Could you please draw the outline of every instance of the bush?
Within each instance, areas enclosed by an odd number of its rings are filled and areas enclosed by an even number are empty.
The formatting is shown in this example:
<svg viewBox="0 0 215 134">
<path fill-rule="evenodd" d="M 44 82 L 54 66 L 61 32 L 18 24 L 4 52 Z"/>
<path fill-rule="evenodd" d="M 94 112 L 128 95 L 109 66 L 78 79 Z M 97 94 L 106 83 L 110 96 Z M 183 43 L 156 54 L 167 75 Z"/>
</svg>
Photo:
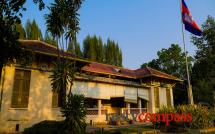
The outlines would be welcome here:
<svg viewBox="0 0 215 134">
<path fill-rule="evenodd" d="M 80 134 L 84 133 L 87 125 L 85 120 L 86 116 L 86 105 L 84 101 L 85 99 L 83 95 L 69 94 L 68 94 L 65 102 L 61 108 L 61 112 L 63 116 L 64 117 L 65 117 L 64 127 L 72 133 L 79 134 Z"/>
<path fill-rule="evenodd" d="M 192 119 L 191 121 L 186 120 L 186 118 L 184 121 L 184 118 L 177 122 L 176 122 L 173 120 L 169 122 L 169 126 L 167 126 L 165 122 L 155 122 L 156 129 L 157 128 L 163 130 L 161 131 L 173 132 L 184 131 L 186 127 L 187 128 L 192 128 L 197 129 L 213 127 L 214 126 L 215 116 L 215 110 L 213 109 L 209 109 L 206 107 L 199 105 L 182 105 L 174 108 L 172 107 L 167 107 L 165 106 L 161 107 L 158 113 L 161 114 L 168 114 L 172 113 L 173 114 L 177 114 L 182 115 L 181 118 L 184 115 L 191 115 Z"/>
</svg>

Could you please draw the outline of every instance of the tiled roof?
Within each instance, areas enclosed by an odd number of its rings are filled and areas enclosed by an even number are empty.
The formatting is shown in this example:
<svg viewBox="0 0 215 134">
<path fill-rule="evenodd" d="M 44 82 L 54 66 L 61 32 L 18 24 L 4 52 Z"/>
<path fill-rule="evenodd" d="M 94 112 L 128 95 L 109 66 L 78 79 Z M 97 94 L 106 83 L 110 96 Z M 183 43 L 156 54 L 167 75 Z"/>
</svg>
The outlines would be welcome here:
<svg viewBox="0 0 215 134">
<path fill-rule="evenodd" d="M 182 81 L 176 77 L 173 76 L 162 72 L 151 68 L 149 67 L 144 68 L 135 70 L 128 69 L 120 67 L 118 67 L 110 65 L 98 63 L 93 62 L 88 65 L 83 67 L 82 70 L 89 72 L 93 72 L 103 74 L 108 74 L 118 76 L 131 78 L 138 79 L 136 78 L 141 78 L 153 76 L 162 78 L 174 80 L 178 81 Z"/>
<path fill-rule="evenodd" d="M 94 72 L 103 74 L 107 74 L 119 76 L 132 78 L 136 78 L 135 72 L 132 70 L 123 68 L 110 65 L 104 64 L 93 62 L 89 64 L 88 65 L 83 67 L 82 70 L 89 72 Z"/>
<path fill-rule="evenodd" d="M 49 54 L 53 54 L 58 55 L 58 52 L 61 52 L 60 53 L 61 55 L 64 54 L 64 56 L 67 56 L 75 58 L 75 55 L 74 55 L 70 53 L 66 53 L 61 50 L 60 51 L 57 50 L 57 47 L 51 45 L 47 43 L 37 40 L 20 40 L 20 42 L 23 48 L 24 47 L 25 49 L 29 49 L 33 51 L 38 52 Z"/>
<path fill-rule="evenodd" d="M 178 78 L 173 76 L 154 69 L 148 67 L 141 69 L 133 70 L 115 66 L 111 65 L 94 62 L 89 61 L 81 59 L 76 58 L 73 54 L 68 53 L 61 51 L 60 52 L 61 56 L 62 54 L 78 61 L 87 63 L 83 68 L 82 66 L 82 70 L 88 72 L 93 72 L 102 74 L 106 74 L 123 77 L 137 79 L 137 78 L 141 78 L 153 76 L 162 78 L 167 79 L 169 79 L 177 81 L 183 81 Z M 57 47 L 55 47 L 44 42 L 36 40 L 20 40 L 21 44 L 24 48 L 35 52 L 40 53 L 47 55 L 55 55 L 55 57 L 58 53 Z"/>
<path fill-rule="evenodd" d="M 167 74 L 167 73 L 162 72 L 149 67 L 146 67 L 146 68 L 134 70 L 136 72 L 136 76 L 139 78 L 152 76 L 164 78 L 169 79 L 180 81 L 183 81 L 178 78 L 172 75 Z"/>
</svg>

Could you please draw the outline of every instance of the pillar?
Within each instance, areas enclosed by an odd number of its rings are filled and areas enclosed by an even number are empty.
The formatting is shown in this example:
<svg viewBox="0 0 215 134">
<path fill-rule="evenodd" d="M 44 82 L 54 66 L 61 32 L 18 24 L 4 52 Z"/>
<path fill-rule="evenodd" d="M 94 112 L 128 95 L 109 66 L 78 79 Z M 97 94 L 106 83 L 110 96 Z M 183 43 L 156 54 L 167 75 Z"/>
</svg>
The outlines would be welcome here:
<svg viewBox="0 0 215 134">
<path fill-rule="evenodd" d="M 126 104 L 127 111 L 128 109 L 128 114 L 130 114 L 130 103 L 128 101 Z"/>
<path fill-rule="evenodd" d="M 99 99 L 98 102 L 98 114 L 100 117 L 101 113 L 101 99 Z"/>
<path fill-rule="evenodd" d="M 139 113 L 142 113 L 142 103 L 140 98 L 139 97 L 138 102 Z"/>
<path fill-rule="evenodd" d="M 170 96 L 171 102 L 171 106 L 175 106 L 174 105 L 173 92 L 172 87 L 168 88 L 170 89 Z"/>
<path fill-rule="evenodd" d="M 148 103 L 149 107 L 148 105 L 149 111 L 151 113 L 155 113 L 155 105 L 154 92 L 154 88 L 152 85 L 149 90 L 149 105 Z"/>
</svg>

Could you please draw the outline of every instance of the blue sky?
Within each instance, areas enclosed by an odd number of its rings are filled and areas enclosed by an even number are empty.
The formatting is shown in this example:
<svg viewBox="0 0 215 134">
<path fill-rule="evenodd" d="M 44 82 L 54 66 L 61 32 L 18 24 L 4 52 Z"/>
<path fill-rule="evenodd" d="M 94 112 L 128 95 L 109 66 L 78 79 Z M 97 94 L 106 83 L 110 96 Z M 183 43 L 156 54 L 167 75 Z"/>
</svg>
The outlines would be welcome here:
<svg viewBox="0 0 215 134">
<path fill-rule="evenodd" d="M 123 66 L 127 68 L 135 69 L 139 68 L 142 63 L 147 62 L 157 57 L 157 51 L 163 48 L 167 48 L 173 43 L 178 43 L 182 48 L 182 39 L 180 17 L 180 7 L 179 0 L 110 0 L 85 0 L 80 11 L 80 25 L 81 29 L 77 35 L 78 41 L 82 44 L 83 40 L 88 34 L 93 35 L 101 36 L 103 40 L 107 40 L 107 37 L 117 41 L 122 50 L 123 54 Z M 195 21 L 200 25 L 205 21 L 208 15 L 215 17 L 215 0 L 185 0 L 186 3 L 192 14 Z M 46 29 L 44 17 L 44 14 L 49 12 L 47 8 L 40 12 L 37 5 L 33 4 L 32 0 L 27 0 L 25 6 L 28 10 L 23 14 L 22 22 L 24 25 L 27 19 L 35 19 L 39 25 L 44 35 Z M 188 51 L 190 55 L 194 55 L 196 49 L 190 41 L 191 34 L 185 31 L 185 37 Z M 45 4 L 48 6 L 54 0 L 44 0 Z"/>
</svg>

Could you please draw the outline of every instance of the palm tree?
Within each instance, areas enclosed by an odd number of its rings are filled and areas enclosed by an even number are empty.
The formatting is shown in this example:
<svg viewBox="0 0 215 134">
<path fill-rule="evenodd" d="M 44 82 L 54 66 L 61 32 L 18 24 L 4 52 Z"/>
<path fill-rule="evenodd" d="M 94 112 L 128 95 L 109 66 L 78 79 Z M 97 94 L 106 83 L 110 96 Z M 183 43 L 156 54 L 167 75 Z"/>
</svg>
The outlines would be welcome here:
<svg viewBox="0 0 215 134">
<path fill-rule="evenodd" d="M 68 60 L 67 56 L 59 52 L 61 51 L 65 52 L 68 48 L 68 40 L 76 42 L 76 35 L 79 30 L 79 16 L 78 11 L 80 8 L 83 0 L 55 0 L 49 8 L 50 13 L 45 15 L 47 29 L 58 42 L 57 49 L 58 47 L 58 59 L 54 64 L 54 68 L 50 77 L 51 79 L 51 83 L 53 92 L 61 93 L 63 104 L 61 108 L 62 113 L 65 118 L 65 125 L 70 132 L 81 133 L 85 130 L 86 124 L 85 122 L 86 110 L 84 103 L 84 96 L 80 95 L 74 95 L 71 90 L 77 69 L 74 62 Z M 69 90 L 69 93 L 66 97 L 66 91 Z"/>
</svg>

